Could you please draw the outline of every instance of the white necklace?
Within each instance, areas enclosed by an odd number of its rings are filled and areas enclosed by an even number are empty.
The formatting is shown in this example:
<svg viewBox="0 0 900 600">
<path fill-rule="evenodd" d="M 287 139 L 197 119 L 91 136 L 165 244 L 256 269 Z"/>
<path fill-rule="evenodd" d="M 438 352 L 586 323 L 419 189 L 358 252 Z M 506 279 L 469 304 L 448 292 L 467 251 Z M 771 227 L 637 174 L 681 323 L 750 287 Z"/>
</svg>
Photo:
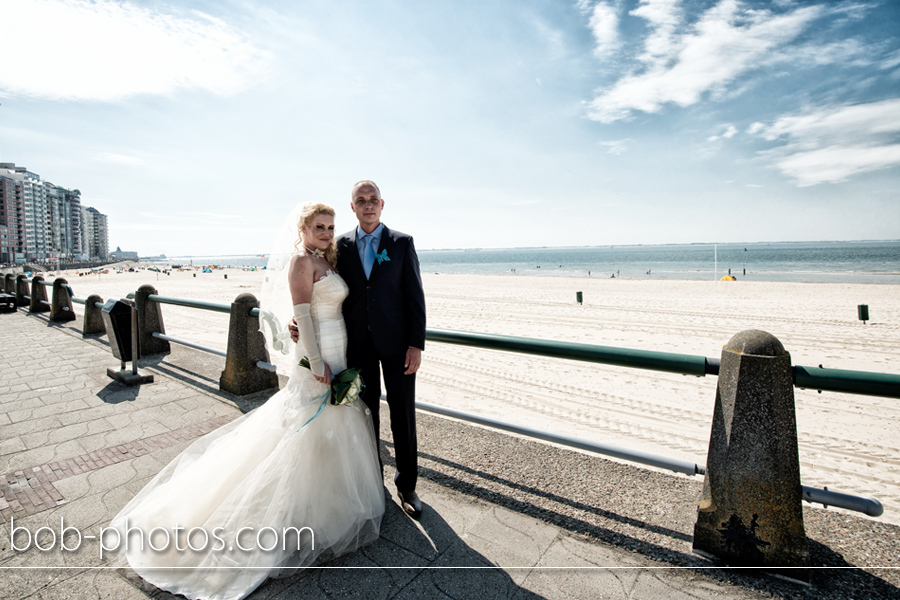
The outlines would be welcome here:
<svg viewBox="0 0 900 600">
<path fill-rule="evenodd" d="M 304 243 L 304 248 L 307 253 L 320 258 L 324 257 L 324 251 L 319 249 L 311 249 L 307 246 Z"/>
</svg>

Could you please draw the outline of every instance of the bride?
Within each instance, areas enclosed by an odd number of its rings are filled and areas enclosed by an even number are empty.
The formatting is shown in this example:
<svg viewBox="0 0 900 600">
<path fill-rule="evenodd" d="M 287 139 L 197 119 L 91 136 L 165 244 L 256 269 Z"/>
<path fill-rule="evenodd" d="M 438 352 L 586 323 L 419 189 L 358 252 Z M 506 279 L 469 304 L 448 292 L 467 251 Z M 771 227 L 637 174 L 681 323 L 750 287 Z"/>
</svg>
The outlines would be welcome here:
<svg viewBox="0 0 900 600">
<path fill-rule="evenodd" d="M 301 568 L 354 550 L 378 538 L 385 500 L 375 438 L 368 410 L 361 401 L 336 406 L 327 402 L 330 376 L 345 370 L 347 335 L 340 307 L 349 290 L 335 271 L 334 209 L 322 204 L 306 204 L 291 225 L 295 251 L 277 275 L 269 271 L 269 300 L 264 289 L 262 308 L 274 311 L 286 324 L 291 306 L 301 332 L 287 385 L 262 406 L 194 442 L 155 477 L 117 515 L 101 537 L 104 549 L 113 548 L 139 576 L 157 587 L 194 599 L 237 599 L 246 597 L 268 577 L 288 576 Z M 309 368 L 297 365 L 303 356 L 308 358 Z"/>
</svg>

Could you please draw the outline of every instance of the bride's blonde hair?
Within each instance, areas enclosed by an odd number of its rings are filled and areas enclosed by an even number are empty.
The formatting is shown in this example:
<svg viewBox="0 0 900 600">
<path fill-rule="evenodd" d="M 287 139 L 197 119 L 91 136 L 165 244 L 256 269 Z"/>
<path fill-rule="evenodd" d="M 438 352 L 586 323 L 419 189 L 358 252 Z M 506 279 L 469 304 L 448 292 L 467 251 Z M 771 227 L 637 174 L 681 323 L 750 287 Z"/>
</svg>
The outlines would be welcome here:
<svg viewBox="0 0 900 600">
<path fill-rule="evenodd" d="M 295 248 L 298 252 L 307 253 L 303 239 L 302 227 L 305 226 L 309 227 L 316 216 L 321 215 L 335 216 L 335 212 L 332 207 L 322 203 L 308 203 L 303 206 L 297 226 L 298 232 L 298 238 L 295 244 Z M 333 237 L 328 246 L 324 252 L 324 257 L 332 267 L 336 269 L 337 253 L 335 241 Z"/>
</svg>

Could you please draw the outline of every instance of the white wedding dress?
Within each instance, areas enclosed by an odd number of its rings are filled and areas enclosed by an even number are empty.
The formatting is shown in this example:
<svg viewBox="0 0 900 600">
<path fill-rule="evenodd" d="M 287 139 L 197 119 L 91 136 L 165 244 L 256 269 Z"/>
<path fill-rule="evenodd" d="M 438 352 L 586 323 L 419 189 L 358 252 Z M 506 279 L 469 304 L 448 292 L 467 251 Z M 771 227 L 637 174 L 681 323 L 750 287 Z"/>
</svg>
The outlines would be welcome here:
<svg viewBox="0 0 900 600">
<path fill-rule="evenodd" d="M 317 561 L 348 553 L 378 538 L 385 502 L 376 442 L 368 411 L 362 401 L 336 407 L 321 400 L 328 387 L 316 381 L 307 368 L 295 366 L 287 385 L 262 406 L 194 442 L 140 491 L 110 523 L 120 536 L 119 554 L 140 577 L 160 588 L 194 599 L 238 599 L 247 596 L 269 576 L 286 576 Z M 336 374 L 346 368 L 346 331 L 340 308 L 348 286 L 337 274 L 331 273 L 314 284 L 311 307 L 322 358 Z M 107 531 L 103 538 L 107 548 L 115 545 L 115 532 Z"/>
</svg>

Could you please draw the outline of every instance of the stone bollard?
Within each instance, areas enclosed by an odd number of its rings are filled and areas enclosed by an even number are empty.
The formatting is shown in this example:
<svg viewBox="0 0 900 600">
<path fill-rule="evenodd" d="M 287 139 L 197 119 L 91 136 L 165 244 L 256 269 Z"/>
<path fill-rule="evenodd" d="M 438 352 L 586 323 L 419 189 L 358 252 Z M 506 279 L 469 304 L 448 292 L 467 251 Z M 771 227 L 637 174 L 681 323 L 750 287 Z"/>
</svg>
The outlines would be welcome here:
<svg viewBox="0 0 900 600">
<path fill-rule="evenodd" d="M 16 276 L 8 273 L 4 278 L 4 289 L 5 293 L 12 295 L 16 295 Z"/>
<path fill-rule="evenodd" d="M 75 320 L 76 316 L 71 298 L 67 288 L 67 281 L 62 278 L 55 278 L 53 286 L 50 316 L 50 321 L 65 322 Z"/>
<path fill-rule="evenodd" d="M 44 279 L 41 275 L 36 275 L 32 278 L 31 285 L 31 295 L 29 308 L 29 312 L 36 312 L 34 313 L 46 312 L 50 310 L 49 302 L 47 300 L 47 296 L 45 287 L 43 284 Z"/>
<path fill-rule="evenodd" d="M 232 304 L 231 309 L 225 370 L 220 375 L 220 389 L 240 396 L 278 387 L 277 373 L 258 368 L 255 364 L 259 361 L 269 362 L 269 357 L 265 345 L 264 336 L 259 329 L 259 319 L 250 315 L 251 309 L 259 307 L 259 302 L 253 294 L 246 293 L 238 295 Z"/>
<path fill-rule="evenodd" d="M 101 308 L 96 305 L 96 303 L 103 303 L 102 298 L 98 295 L 91 295 L 86 299 L 83 320 L 83 338 L 95 334 L 104 334 L 106 331 L 104 322 L 102 316 Z"/>
<path fill-rule="evenodd" d="M 751 330 L 735 335 L 723 348 L 705 478 L 694 531 L 693 550 L 699 554 L 714 557 L 731 566 L 758 566 L 776 570 L 780 567 L 793 567 L 780 574 L 808 582 L 809 551 L 804 527 L 791 361 L 790 355 L 775 337 L 763 331 Z"/>
<path fill-rule="evenodd" d="M 140 287 L 135 293 L 135 303 L 138 313 L 138 323 L 140 356 L 146 356 L 156 354 L 170 353 L 170 342 L 152 336 L 154 332 L 165 334 L 165 330 L 160 305 L 147 299 L 151 295 L 157 295 L 157 290 L 151 285 L 147 284 Z"/>
<path fill-rule="evenodd" d="M 15 288 L 16 302 L 16 306 L 28 306 L 30 303 L 29 293 L 27 277 L 25 274 L 19 274 L 16 278 L 16 290 Z"/>
</svg>

